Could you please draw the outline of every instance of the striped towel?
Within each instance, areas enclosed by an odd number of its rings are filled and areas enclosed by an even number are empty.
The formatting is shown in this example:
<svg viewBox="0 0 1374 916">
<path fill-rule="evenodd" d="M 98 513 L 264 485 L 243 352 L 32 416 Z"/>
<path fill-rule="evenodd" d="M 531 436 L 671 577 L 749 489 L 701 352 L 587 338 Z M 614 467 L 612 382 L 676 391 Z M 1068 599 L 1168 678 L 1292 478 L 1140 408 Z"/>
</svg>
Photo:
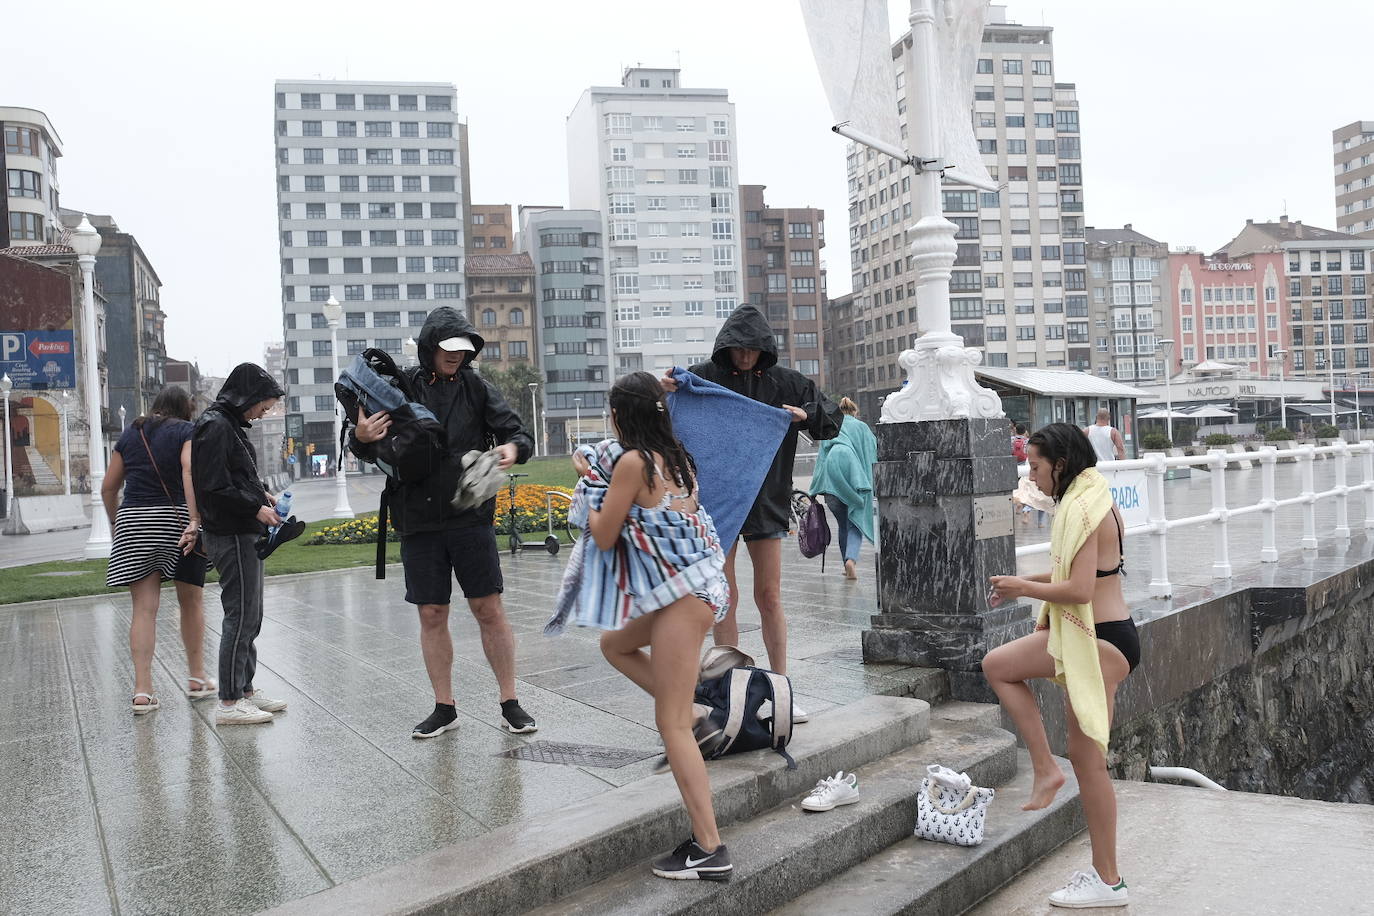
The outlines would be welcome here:
<svg viewBox="0 0 1374 916">
<path fill-rule="evenodd" d="M 667 606 L 684 597 L 695 595 L 710 605 L 719 621 L 729 609 L 729 589 L 723 572 L 725 556 L 709 514 L 700 507 L 696 513 L 646 508 L 632 504 L 619 540 L 610 550 L 598 550 L 587 529 L 589 513 L 602 507 L 615 463 L 625 451 L 617 441 L 609 439 L 579 448 L 592 470 L 577 483 L 569 516 L 570 524 L 583 529 L 568 562 L 552 616 L 544 631 L 548 636 L 562 633 L 570 616 L 577 625 L 615 631 L 634 618 Z"/>
</svg>

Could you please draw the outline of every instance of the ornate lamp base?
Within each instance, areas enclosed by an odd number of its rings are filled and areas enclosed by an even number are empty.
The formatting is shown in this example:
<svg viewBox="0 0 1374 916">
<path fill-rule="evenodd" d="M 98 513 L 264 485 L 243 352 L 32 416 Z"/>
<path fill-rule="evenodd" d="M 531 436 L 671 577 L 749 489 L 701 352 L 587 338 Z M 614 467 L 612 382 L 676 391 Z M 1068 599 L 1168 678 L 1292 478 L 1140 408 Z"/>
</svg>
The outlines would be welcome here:
<svg viewBox="0 0 1374 916">
<path fill-rule="evenodd" d="M 996 418 L 1004 416 L 999 397 L 994 391 L 981 387 L 974 374 L 974 367 L 982 361 L 982 351 L 964 346 L 962 338 L 952 333 L 931 332 L 920 337 L 913 348 L 900 353 L 899 363 L 907 373 L 907 383 L 883 401 L 880 423 L 949 419 Z"/>
</svg>

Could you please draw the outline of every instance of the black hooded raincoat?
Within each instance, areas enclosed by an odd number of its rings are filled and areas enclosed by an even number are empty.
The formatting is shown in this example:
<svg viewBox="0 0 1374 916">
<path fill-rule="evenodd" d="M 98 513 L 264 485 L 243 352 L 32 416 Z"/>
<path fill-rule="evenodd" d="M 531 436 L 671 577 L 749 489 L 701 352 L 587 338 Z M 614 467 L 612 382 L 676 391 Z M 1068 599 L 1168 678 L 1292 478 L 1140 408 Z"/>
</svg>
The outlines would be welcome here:
<svg viewBox="0 0 1374 916">
<path fill-rule="evenodd" d="M 804 409 L 807 419 L 793 423 L 775 456 L 741 532 L 743 536 L 766 535 L 789 529 L 792 473 L 799 431 L 805 430 L 813 440 L 831 439 L 838 435 L 842 418 L 839 408 L 808 378 L 794 369 L 777 366 L 777 349 L 774 334 L 763 314 L 754 306 L 742 306 L 734 311 L 722 326 L 715 340 L 711 361 L 690 367 L 690 371 L 703 378 L 760 402 L 777 407 L 789 405 Z M 747 348 L 761 351 L 755 368 L 746 372 L 736 369 L 729 348 Z"/>
<path fill-rule="evenodd" d="M 251 424 L 244 419 L 244 411 L 262 401 L 281 397 L 285 394 L 277 381 L 263 368 L 253 363 L 241 363 L 232 370 L 213 403 L 196 421 L 192 439 L 192 478 L 203 529 L 213 534 L 226 535 L 262 533 L 263 525 L 255 518 L 261 507 L 267 504 L 266 488 L 259 478 L 256 453 L 245 431 Z"/>
<path fill-rule="evenodd" d="M 460 313 L 449 307 L 438 307 L 428 315 L 417 340 L 420 367 L 404 370 L 415 400 L 431 410 L 448 433 L 448 452 L 439 471 L 420 481 L 404 484 L 387 479 L 388 503 L 392 526 L 402 534 L 493 524 L 495 498 L 478 507 L 460 512 L 449 505 L 461 475 L 461 456 L 471 450 L 485 451 L 495 446 L 510 443 L 517 447 L 517 463 L 524 463 L 532 453 L 533 439 L 523 428 L 520 419 L 497 388 L 470 367 L 484 347 L 484 340 Z M 440 341 L 457 336 L 467 336 L 476 348 L 453 377 L 442 377 L 435 371 L 434 355 Z M 372 445 L 361 443 L 350 433 L 350 450 L 361 459 L 371 461 L 374 457 Z"/>
</svg>

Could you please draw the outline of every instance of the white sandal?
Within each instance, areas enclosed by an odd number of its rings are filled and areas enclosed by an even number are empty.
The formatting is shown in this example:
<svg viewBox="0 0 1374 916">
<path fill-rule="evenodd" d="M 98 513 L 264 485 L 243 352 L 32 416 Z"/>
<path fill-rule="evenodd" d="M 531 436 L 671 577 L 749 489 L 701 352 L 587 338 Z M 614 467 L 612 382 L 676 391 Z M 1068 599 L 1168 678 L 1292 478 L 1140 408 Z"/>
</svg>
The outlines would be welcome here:
<svg viewBox="0 0 1374 916">
<path fill-rule="evenodd" d="M 213 680 L 194 677 L 189 677 L 188 680 L 201 685 L 198 689 L 187 691 L 187 696 L 193 699 L 200 699 L 217 695 L 217 683 Z"/>
<path fill-rule="evenodd" d="M 155 696 L 145 693 L 135 693 L 131 702 L 131 707 L 134 715 L 142 715 L 157 710 L 160 706 L 160 702 Z M 145 698 L 148 702 L 144 704 L 139 704 L 136 702 L 139 697 Z"/>
</svg>

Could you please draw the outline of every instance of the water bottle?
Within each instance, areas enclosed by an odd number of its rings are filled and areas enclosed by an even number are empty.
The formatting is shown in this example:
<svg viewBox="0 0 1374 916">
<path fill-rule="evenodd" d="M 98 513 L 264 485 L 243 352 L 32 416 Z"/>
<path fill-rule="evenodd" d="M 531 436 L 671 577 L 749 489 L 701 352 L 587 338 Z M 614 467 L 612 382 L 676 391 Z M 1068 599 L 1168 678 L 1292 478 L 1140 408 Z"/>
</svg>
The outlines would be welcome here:
<svg viewBox="0 0 1374 916">
<path fill-rule="evenodd" d="M 290 508 L 292 495 L 290 491 L 284 491 L 281 495 L 275 507 L 275 510 L 279 518 L 284 521 L 290 516 Z M 280 528 L 280 524 L 270 528 L 268 533 L 270 538 L 275 538 Z"/>
</svg>

